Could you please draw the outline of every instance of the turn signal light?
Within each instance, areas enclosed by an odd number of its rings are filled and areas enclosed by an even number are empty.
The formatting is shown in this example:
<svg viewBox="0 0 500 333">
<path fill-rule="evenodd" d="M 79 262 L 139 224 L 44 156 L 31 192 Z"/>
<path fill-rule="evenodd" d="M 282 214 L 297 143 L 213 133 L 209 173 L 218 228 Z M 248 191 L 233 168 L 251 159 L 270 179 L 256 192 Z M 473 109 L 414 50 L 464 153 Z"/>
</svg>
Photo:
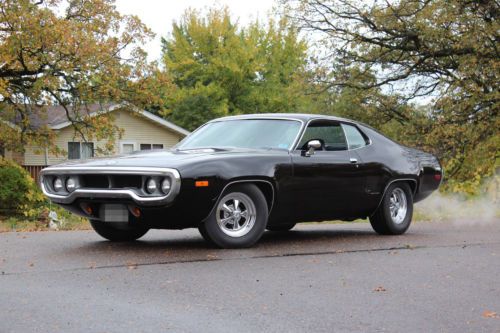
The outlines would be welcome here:
<svg viewBox="0 0 500 333">
<path fill-rule="evenodd" d="M 93 215 L 93 210 L 92 206 L 86 203 L 83 203 L 80 205 L 82 209 L 85 213 L 89 215 Z"/>
<path fill-rule="evenodd" d="M 195 183 L 195 187 L 207 187 L 209 186 L 209 182 L 207 181 L 196 181 Z"/>
<path fill-rule="evenodd" d="M 129 210 L 133 216 L 137 217 L 138 219 L 141 215 L 141 212 L 140 208 L 139 208 L 135 206 L 129 206 Z"/>
</svg>

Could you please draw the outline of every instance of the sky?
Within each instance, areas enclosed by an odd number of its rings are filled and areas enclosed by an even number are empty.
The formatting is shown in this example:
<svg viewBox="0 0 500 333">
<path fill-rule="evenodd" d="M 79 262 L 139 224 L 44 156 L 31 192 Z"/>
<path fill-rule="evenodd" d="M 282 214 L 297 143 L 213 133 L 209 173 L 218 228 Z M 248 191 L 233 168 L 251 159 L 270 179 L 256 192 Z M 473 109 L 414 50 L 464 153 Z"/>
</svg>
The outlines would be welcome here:
<svg viewBox="0 0 500 333">
<path fill-rule="evenodd" d="M 182 15 L 187 8 L 193 8 L 202 10 L 215 5 L 218 7 L 227 5 L 230 10 L 233 18 L 238 19 L 239 23 L 244 25 L 257 18 L 263 19 L 270 14 L 274 4 L 274 0 L 172 0 L 116 0 L 116 6 L 118 11 L 123 14 L 132 14 L 137 15 L 156 35 L 155 39 L 142 47 L 148 52 L 148 60 L 159 60 L 161 56 L 161 37 L 166 37 L 171 32 L 172 22 L 180 19 Z"/>
</svg>

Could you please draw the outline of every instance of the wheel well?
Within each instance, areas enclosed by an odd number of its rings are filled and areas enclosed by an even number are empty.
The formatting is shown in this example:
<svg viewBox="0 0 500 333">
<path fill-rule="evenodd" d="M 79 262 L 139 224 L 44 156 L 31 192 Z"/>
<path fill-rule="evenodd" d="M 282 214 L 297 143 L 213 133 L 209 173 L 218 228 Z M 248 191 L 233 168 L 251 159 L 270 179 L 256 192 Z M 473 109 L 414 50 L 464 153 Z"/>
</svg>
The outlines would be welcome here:
<svg viewBox="0 0 500 333">
<path fill-rule="evenodd" d="M 399 183 L 399 182 L 408 184 L 412 192 L 413 197 L 416 193 L 417 189 L 417 182 L 416 180 L 406 179 L 404 180 L 395 181 L 394 183 Z"/>
<path fill-rule="evenodd" d="M 275 195 L 274 187 L 270 181 L 262 180 L 246 180 L 244 181 L 237 181 L 229 183 L 224 190 L 224 191 L 231 187 L 231 186 L 239 184 L 252 184 L 258 187 L 265 197 L 268 208 L 269 213 L 270 212 L 274 203 Z"/>
</svg>

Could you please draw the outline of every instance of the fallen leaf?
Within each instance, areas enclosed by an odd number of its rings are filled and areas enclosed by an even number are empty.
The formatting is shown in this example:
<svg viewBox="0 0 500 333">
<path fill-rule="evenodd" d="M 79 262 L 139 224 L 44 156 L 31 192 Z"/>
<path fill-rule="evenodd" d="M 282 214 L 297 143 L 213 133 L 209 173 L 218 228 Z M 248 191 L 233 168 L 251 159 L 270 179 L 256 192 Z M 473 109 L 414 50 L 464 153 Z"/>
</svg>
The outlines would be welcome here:
<svg viewBox="0 0 500 333">
<path fill-rule="evenodd" d="M 96 267 L 96 262 L 89 262 L 88 264 L 88 268 L 93 269 Z"/>
<path fill-rule="evenodd" d="M 29 262 L 29 267 L 33 267 L 34 265 L 35 264 L 31 262 L 30 264 Z"/>
<path fill-rule="evenodd" d="M 127 265 L 127 269 L 132 270 L 137 269 L 137 265 L 138 267 L 137 263 L 131 262 L 127 262 L 126 265 Z"/>
<path fill-rule="evenodd" d="M 386 290 L 383 286 L 379 286 L 375 288 L 374 291 L 377 292 L 385 292 Z"/>
<path fill-rule="evenodd" d="M 485 318 L 500 318 L 497 314 L 496 312 L 490 311 L 485 310 L 482 315 Z"/>
<path fill-rule="evenodd" d="M 207 260 L 213 260 L 217 259 L 217 256 L 214 254 L 207 254 Z"/>
</svg>

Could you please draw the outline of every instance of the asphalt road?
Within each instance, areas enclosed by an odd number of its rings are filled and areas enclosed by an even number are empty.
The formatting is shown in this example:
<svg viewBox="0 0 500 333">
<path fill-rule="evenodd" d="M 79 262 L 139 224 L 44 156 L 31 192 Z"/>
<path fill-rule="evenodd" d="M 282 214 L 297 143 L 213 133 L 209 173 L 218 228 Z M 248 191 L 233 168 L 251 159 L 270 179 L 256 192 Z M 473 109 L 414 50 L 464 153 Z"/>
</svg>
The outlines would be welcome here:
<svg viewBox="0 0 500 333">
<path fill-rule="evenodd" d="M 207 246 L 196 231 L 151 231 L 142 241 L 130 244 L 113 244 L 102 240 L 92 232 L 0 233 L 0 332 L 300 332 L 500 332 L 500 220 L 491 223 L 462 226 L 456 223 L 415 223 L 404 236 L 384 237 L 375 235 L 368 224 L 302 225 L 287 233 L 266 233 L 256 248 L 241 250 L 217 250 Z"/>
</svg>

